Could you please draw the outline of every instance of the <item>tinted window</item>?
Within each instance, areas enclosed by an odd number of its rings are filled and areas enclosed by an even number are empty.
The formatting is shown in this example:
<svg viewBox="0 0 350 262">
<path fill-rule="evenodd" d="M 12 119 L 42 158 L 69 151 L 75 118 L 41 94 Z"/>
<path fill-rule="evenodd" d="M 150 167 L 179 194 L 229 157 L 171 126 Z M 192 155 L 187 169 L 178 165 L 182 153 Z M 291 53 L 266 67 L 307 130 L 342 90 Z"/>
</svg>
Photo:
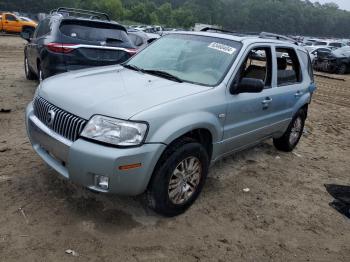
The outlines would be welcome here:
<svg viewBox="0 0 350 262">
<path fill-rule="evenodd" d="M 321 42 L 315 42 L 314 46 L 315 45 L 316 46 L 321 45 L 319 46 L 323 45 L 327 45 L 327 43 L 325 42 L 319 41 Z"/>
<path fill-rule="evenodd" d="M 16 17 L 12 15 L 7 14 L 6 16 L 6 20 L 11 21 L 17 21 Z"/>
<path fill-rule="evenodd" d="M 313 69 L 310 57 L 307 53 L 302 51 L 298 50 L 298 52 L 303 64 L 308 68 L 308 72 L 309 76 L 313 83 L 314 80 Z"/>
<path fill-rule="evenodd" d="M 65 35 L 69 37 L 81 40 L 99 42 L 106 42 L 107 45 L 112 45 L 119 44 L 125 42 L 130 43 L 129 39 L 126 32 L 120 29 L 120 27 L 115 25 L 102 23 L 79 21 L 63 21 L 60 27 L 60 31 Z"/>
<path fill-rule="evenodd" d="M 301 82 L 301 73 L 300 64 L 298 58 L 294 49 L 290 48 L 278 48 L 276 49 L 277 57 L 277 67 L 278 65 L 277 82 L 278 86 L 286 85 Z"/>
<path fill-rule="evenodd" d="M 265 84 L 265 86 L 271 86 L 271 71 L 272 67 L 271 56 L 271 48 L 261 47 L 263 48 L 255 48 L 250 51 L 246 58 L 241 66 L 239 73 L 239 79 L 236 79 L 239 81 L 243 78 L 250 78 L 262 80 Z"/>
<path fill-rule="evenodd" d="M 330 43 L 329 46 L 336 47 L 342 47 L 342 44 L 340 43 Z"/>
<path fill-rule="evenodd" d="M 44 19 L 46 20 L 41 21 L 36 31 L 35 36 L 37 38 L 41 37 L 49 33 L 50 31 L 50 20 L 48 19 Z"/>
</svg>

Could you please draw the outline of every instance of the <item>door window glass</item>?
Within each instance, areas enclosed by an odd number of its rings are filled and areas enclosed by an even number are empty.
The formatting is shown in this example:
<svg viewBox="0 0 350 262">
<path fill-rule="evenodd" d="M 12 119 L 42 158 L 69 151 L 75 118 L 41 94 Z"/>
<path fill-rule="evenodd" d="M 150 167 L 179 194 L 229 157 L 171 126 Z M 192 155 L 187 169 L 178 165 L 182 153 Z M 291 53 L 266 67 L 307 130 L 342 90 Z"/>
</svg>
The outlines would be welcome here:
<svg viewBox="0 0 350 262">
<path fill-rule="evenodd" d="M 40 23 L 36 31 L 35 37 L 37 37 L 38 38 L 43 36 L 49 33 L 51 29 L 50 28 L 50 20 L 48 19 L 46 19 L 41 22 Z"/>
<path fill-rule="evenodd" d="M 271 49 L 267 47 L 263 47 L 261 48 L 255 48 L 250 51 L 246 58 L 241 66 L 238 76 L 239 76 L 237 80 L 239 82 L 243 78 L 250 78 L 262 80 L 265 84 L 266 88 L 271 86 L 271 81 L 272 77 L 271 73 L 272 65 L 271 60 L 272 62 L 271 55 Z"/>
<path fill-rule="evenodd" d="M 17 21 L 16 17 L 12 15 L 7 14 L 6 16 L 6 20 L 11 21 Z"/>
<path fill-rule="evenodd" d="M 298 58 L 294 49 L 290 48 L 276 48 L 277 66 L 278 70 L 277 73 L 277 84 L 278 86 L 289 85 L 301 82 L 302 81 L 300 65 Z"/>
</svg>

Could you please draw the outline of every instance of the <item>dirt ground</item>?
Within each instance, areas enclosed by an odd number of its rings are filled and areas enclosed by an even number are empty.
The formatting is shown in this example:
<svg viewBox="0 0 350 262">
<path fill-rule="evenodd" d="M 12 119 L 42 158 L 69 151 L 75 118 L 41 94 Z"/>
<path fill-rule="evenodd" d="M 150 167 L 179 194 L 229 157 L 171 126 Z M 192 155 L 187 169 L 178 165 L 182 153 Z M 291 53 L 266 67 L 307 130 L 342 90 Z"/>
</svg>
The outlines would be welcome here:
<svg viewBox="0 0 350 262">
<path fill-rule="evenodd" d="M 332 199 L 323 186 L 327 183 L 346 185 L 350 183 L 350 77 L 344 77 L 345 81 L 317 77 L 318 89 L 310 108 L 306 134 L 294 153 L 282 153 L 275 150 L 270 141 L 258 147 L 227 158 L 212 168 L 203 193 L 194 206 L 183 215 L 171 219 L 158 216 L 144 206 L 141 198 L 124 198 L 93 193 L 63 180 L 34 153 L 25 133 L 24 114 L 25 106 L 32 99 L 37 83 L 25 79 L 23 67 L 23 41 L 17 37 L 0 36 L 0 108 L 11 109 L 11 113 L 0 113 L 0 261 L 350 261 L 350 224 L 348 220 L 329 206 Z M 64 253 L 68 248 L 75 251 L 80 255 L 74 256 Z M 243 188 L 250 188 L 250 192 L 244 193 Z"/>
</svg>

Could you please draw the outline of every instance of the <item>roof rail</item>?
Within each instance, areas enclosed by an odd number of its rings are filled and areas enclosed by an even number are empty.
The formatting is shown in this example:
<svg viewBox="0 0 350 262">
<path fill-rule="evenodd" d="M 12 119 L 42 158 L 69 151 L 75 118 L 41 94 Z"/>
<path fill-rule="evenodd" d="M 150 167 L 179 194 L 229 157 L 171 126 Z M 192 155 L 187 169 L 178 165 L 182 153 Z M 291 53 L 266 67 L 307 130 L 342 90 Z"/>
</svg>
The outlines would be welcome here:
<svg viewBox="0 0 350 262">
<path fill-rule="evenodd" d="M 205 27 L 200 30 L 201 32 L 214 31 L 226 33 L 235 34 L 238 32 L 235 32 L 223 29 L 209 27 Z"/>
<path fill-rule="evenodd" d="M 273 38 L 279 40 L 291 42 L 297 45 L 299 45 L 299 43 L 295 40 L 289 37 L 282 35 L 266 32 L 261 32 L 259 36 L 261 38 Z"/>
<path fill-rule="evenodd" d="M 92 18 L 102 19 L 110 21 L 108 14 L 100 12 L 93 11 L 80 9 L 72 8 L 60 7 L 56 9 L 55 9 L 50 12 L 50 14 L 59 13 L 68 13 L 69 17 L 71 15 L 81 15 L 88 16 Z"/>
</svg>

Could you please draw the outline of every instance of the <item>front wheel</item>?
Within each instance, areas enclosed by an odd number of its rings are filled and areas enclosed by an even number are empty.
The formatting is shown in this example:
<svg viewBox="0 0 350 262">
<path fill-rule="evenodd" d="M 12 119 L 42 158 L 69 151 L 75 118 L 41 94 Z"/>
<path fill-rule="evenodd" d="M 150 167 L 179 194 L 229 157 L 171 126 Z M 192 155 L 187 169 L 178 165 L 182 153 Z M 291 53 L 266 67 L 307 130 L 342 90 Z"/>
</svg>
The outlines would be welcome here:
<svg viewBox="0 0 350 262">
<path fill-rule="evenodd" d="M 155 210 L 156 212 L 166 216 L 175 216 L 184 212 L 192 205 L 199 195 L 204 185 L 207 176 L 209 164 L 209 157 L 204 147 L 195 141 L 186 139 L 182 139 L 170 146 L 163 155 L 155 170 L 147 192 L 148 202 L 151 208 Z"/>
<path fill-rule="evenodd" d="M 287 130 L 281 138 L 273 139 L 274 146 L 279 150 L 287 152 L 291 152 L 297 145 L 300 140 L 301 136 L 302 136 L 306 118 L 306 112 L 302 109 L 301 108 L 293 118 Z"/>
</svg>

